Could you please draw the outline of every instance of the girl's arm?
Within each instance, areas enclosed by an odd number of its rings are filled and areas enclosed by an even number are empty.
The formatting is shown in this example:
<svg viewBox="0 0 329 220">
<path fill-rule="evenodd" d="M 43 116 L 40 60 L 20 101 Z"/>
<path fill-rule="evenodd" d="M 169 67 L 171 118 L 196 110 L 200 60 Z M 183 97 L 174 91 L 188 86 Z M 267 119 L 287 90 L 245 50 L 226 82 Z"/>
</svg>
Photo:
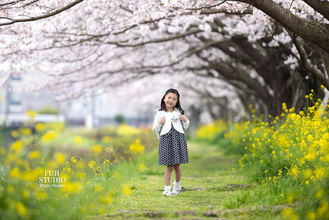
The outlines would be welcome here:
<svg viewBox="0 0 329 220">
<path fill-rule="evenodd" d="M 185 122 L 183 120 L 183 126 L 185 130 L 189 127 L 190 122 L 188 118 L 187 119 Z"/>
<path fill-rule="evenodd" d="M 186 116 L 181 114 L 179 117 L 180 120 L 183 121 L 183 127 L 185 130 L 189 127 L 190 121 L 189 120 Z"/>
<path fill-rule="evenodd" d="M 158 123 L 158 119 L 159 121 L 161 114 L 162 116 L 162 112 L 159 111 L 155 116 L 152 130 L 155 132 L 159 132 L 162 124 Z"/>
</svg>

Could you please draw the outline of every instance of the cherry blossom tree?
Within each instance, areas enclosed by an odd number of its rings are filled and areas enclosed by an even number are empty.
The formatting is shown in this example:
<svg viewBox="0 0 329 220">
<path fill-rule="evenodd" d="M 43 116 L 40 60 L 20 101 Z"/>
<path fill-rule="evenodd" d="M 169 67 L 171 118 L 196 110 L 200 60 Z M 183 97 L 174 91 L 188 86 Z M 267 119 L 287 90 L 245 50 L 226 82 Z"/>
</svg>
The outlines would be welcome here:
<svg viewBox="0 0 329 220">
<path fill-rule="evenodd" d="M 3 13 L 0 18 L 0 49 L 2 54 L 0 61 L 6 68 L 2 67 L 2 82 L 15 74 L 30 74 L 33 80 L 43 76 L 42 80 L 34 80 L 29 89 L 50 89 L 58 92 L 58 97 L 63 100 L 90 94 L 99 89 L 103 91 L 152 76 L 157 76 L 160 81 L 164 73 L 173 76 L 191 74 L 195 77 L 192 81 L 199 82 L 203 78 L 226 82 L 235 89 L 230 89 L 246 108 L 252 103 L 260 113 L 280 114 L 282 101 L 299 109 L 305 104 L 303 98 L 309 89 L 319 90 L 321 84 L 329 89 L 328 73 L 329 69 L 329 2 L 318 0 L 274 0 L 210 1 L 172 0 L 154 1 L 150 0 L 110 1 L 83 0 L 77 1 L 7 0 L 0 4 L 0 8 Z M 187 83 L 182 77 L 181 82 L 185 82 L 186 87 L 209 99 L 212 104 L 220 96 L 210 93 L 217 87 L 212 83 Z"/>
</svg>

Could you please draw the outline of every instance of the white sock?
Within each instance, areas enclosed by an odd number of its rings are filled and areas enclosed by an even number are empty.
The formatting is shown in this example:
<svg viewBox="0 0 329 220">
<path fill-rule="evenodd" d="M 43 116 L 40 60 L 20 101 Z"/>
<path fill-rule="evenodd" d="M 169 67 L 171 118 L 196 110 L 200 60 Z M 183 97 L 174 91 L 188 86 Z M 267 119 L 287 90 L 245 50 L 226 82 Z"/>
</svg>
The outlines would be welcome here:
<svg viewBox="0 0 329 220">
<path fill-rule="evenodd" d="M 165 190 L 170 190 L 171 188 L 170 184 L 169 186 L 166 186 L 165 184 L 164 189 Z"/>
<path fill-rule="evenodd" d="M 175 187 L 179 187 L 181 182 L 178 182 L 174 181 L 174 185 Z"/>
</svg>

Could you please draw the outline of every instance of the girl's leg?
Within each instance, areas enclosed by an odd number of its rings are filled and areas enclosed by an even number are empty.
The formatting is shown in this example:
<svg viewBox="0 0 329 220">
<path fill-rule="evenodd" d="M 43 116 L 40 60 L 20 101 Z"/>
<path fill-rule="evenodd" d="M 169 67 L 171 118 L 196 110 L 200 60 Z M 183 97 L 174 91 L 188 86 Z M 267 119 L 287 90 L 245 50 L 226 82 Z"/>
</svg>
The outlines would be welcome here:
<svg viewBox="0 0 329 220">
<path fill-rule="evenodd" d="M 171 166 L 167 166 L 167 168 L 165 172 L 165 177 L 164 175 L 165 179 L 165 186 L 170 186 L 171 175 L 173 170 L 174 170 L 174 165 L 169 165 Z"/>
<path fill-rule="evenodd" d="M 174 164 L 175 176 L 175 182 L 179 183 L 181 180 L 181 169 L 179 164 L 175 165 Z"/>
<path fill-rule="evenodd" d="M 175 176 L 174 187 L 172 191 L 171 196 L 175 196 L 175 195 L 179 194 L 179 193 L 181 190 L 180 182 L 181 180 L 181 169 L 179 164 L 175 165 L 174 164 Z"/>
</svg>

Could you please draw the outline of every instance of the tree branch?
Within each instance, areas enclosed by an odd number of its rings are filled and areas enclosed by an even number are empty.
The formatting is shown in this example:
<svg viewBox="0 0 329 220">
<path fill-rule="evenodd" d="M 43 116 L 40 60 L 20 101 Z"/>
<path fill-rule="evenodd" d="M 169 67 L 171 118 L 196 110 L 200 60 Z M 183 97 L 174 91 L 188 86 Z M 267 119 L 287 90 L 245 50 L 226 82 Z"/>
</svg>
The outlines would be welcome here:
<svg viewBox="0 0 329 220">
<path fill-rule="evenodd" d="M 5 3 L 0 4 L 0 7 L 11 5 L 15 5 L 22 2 L 26 1 L 28 0 L 15 0 L 17 1 L 13 1 Z"/>
<path fill-rule="evenodd" d="M 308 61 L 308 56 L 303 46 L 301 39 L 300 39 L 294 34 L 289 31 L 289 33 L 297 49 L 299 54 L 300 54 L 300 58 L 299 62 L 301 66 L 302 66 L 308 71 L 315 77 L 328 89 L 329 89 L 329 82 L 325 75 L 313 65 L 311 65 Z"/>
<path fill-rule="evenodd" d="M 272 0 L 238 0 L 241 2 L 248 3 L 259 9 L 268 15 L 281 24 L 289 30 L 306 40 L 311 42 L 318 46 L 324 50 L 329 54 L 329 32 L 324 25 L 311 20 L 305 19 L 300 18 L 293 14 L 282 6 L 276 3 Z"/>
<path fill-rule="evenodd" d="M 302 0 L 305 2 L 315 10 L 325 17 L 325 18 L 329 20 L 329 3 L 328 1 L 314 0 Z"/>
<path fill-rule="evenodd" d="M 6 22 L 0 23 L 0 26 L 4 26 L 11 25 L 15 23 L 29 22 L 39 20 L 46 18 L 51 17 L 60 13 L 71 8 L 72 7 L 84 1 L 85 0 L 77 0 L 63 7 L 53 11 L 48 14 L 43 15 L 39 16 L 26 18 L 20 19 L 10 19 L 10 21 Z"/>
<path fill-rule="evenodd" d="M 225 3 L 227 0 L 223 0 L 222 2 L 215 4 L 207 6 L 205 6 L 197 8 L 186 8 L 186 10 L 200 10 L 207 9 L 211 8 L 216 7 Z"/>
<path fill-rule="evenodd" d="M 105 42 L 103 43 L 107 44 L 113 44 L 119 47 L 133 47 L 142 46 L 147 44 L 156 43 L 160 43 L 169 41 L 177 39 L 186 37 L 187 36 L 196 34 L 202 32 L 202 30 L 196 29 L 195 30 L 189 31 L 182 33 L 178 33 L 180 34 L 173 35 L 163 38 L 154 39 L 147 41 L 139 43 L 133 44 L 123 44 L 120 42 L 111 41 Z"/>
</svg>

